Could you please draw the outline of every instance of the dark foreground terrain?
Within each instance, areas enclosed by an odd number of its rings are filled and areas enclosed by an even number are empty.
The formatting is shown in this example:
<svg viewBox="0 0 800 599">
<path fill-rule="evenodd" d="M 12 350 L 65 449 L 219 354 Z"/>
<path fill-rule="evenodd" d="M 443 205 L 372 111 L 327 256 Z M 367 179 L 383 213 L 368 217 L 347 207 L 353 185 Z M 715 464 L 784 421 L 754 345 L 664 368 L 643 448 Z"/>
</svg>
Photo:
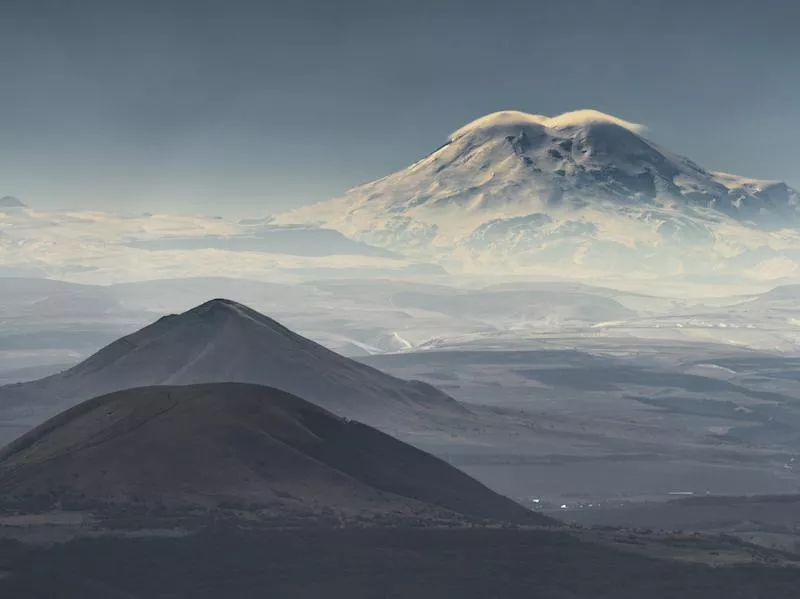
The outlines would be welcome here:
<svg viewBox="0 0 800 599">
<path fill-rule="evenodd" d="M 462 522 L 466 520 L 544 524 L 554 522 L 499 495 L 443 461 L 364 424 L 342 418 L 300 398 L 272 388 L 236 383 L 209 384 L 131 389 L 96 398 L 69 409 L 0 450 L 0 525 L 4 515 L 28 515 L 52 512 L 90 513 L 119 520 L 120 515 L 180 512 L 202 518 L 207 513 L 251 521 L 306 522 Z"/>
<path fill-rule="evenodd" d="M 800 552 L 800 495 L 787 495 L 765 496 L 740 497 L 712 496 L 691 497 L 662 502 L 616 502 L 566 510 L 551 510 L 555 516 L 565 521 L 586 526 L 613 526 L 638 529 L 690 530 L 737 537 L 748 542 L 771 548 Z"/>
<path fill-rule="evenodd" d="M 274 598 L 309 599 L 412 598 L 417 599 L 468 598 L 617 599 L 772 599 L 795 598 L 800 587 L 800 568 L 758 563 L 758 559 L 742 566 L 713 566 L 655 558 L 555 531 L 502 529 L 377 529 L 237 531 L 208 532 L 186 537 L 110 538 L 84 539 L 42 548 L 10 541 L 0 541 L 0 597 L 77 599 L 152 598 Z"/>
</svg>

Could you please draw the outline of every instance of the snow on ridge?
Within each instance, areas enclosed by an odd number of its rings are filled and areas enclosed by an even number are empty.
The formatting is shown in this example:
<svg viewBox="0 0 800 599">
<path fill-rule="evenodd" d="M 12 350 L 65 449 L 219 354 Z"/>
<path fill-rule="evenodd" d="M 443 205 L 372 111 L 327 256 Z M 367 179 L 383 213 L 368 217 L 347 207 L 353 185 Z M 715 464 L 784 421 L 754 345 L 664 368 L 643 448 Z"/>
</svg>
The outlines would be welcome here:
<svg viewBox="0 0 800 599">
<path fill-rule="evenodd" d="M 479 131 L 509 127 L 545 127 L 547 122 L 550 120 L 547 116 L 531 114 L 520 111 L 508 110 L 493 113 L 483 116 L 460 128 L 449 136 L 450 142 Z"/>
<path fill-rule="evenodd" d="M 742 187 L 749 187 L 757 189 L 761 189 L 770 186 L 785 183 L 779 180 L 759 179 L 747 177 L 720 171 L 710 173 L 714 179 L 730 189 Z"/>
</svg>

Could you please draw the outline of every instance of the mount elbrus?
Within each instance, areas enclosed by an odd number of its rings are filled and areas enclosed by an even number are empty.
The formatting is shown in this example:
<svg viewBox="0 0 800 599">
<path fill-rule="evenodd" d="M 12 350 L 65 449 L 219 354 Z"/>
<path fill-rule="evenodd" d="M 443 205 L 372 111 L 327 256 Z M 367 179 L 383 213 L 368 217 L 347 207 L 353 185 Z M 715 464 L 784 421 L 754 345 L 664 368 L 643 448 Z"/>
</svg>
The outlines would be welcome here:
<svg viewBox="0 0 800 599">
<path fill-rule="evenodd" d="M 776 268 L 775 261 L 800 260 L 800 235 L 792 229 L 798 222 L 800 194 L 783 182 L 758 180 L 707 170 L 647 139 L 641 126 L 589 109 L 549 118 L 510 110 L 485 116 L 454 132 L 440 148 L 407 168 L 355 188 L 336 199 L 275 216 L 276 223 L 304 222 L 334 228 L 354 238 L 410 255 L 426 255 L 450 268 L 478 270 L 485 267 L 575 275 L 614 271 L 630 274 L 679 274 L 711 270 L 758 275 L 759 269 Z"/>
</svg>

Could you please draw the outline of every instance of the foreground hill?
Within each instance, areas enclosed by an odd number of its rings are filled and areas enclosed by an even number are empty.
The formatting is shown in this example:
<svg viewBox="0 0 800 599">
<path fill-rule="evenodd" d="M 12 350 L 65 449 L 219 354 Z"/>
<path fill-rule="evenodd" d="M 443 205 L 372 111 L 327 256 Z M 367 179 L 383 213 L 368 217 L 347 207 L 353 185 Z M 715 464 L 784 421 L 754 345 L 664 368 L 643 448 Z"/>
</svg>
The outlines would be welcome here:
<svg viewBox="0 0 800 599">
<path fill-rule="evenodd" d="M 216 382 L 237 382 L 268 385 L 300 396 L 338 414 L 357 419 L 385 430 L 417 429 L 431 426 L 439 416 L 466 413 L 466 409 L 444 393 L 425 383 L 401 380 L 339 355 L 295 333 L 266 316 L 233 301 L 218 298 L 181 314 L 163 317 L 154 323 L 109 345 L 71 369 L 37 381 L 0 388 L 0 420 L 4 421 L 7 436 L 0 438 L 6 441 L 64 409 L 89 398 L 127 388 L 157 385 L 177 385 Z"/>
<path fill-rule="evenodd" d="M 471 518 L 533 523 L 550 521 L 501 496 L 442 461 L 363 424 L 341 418 L 295 396 L 271 388 L 233 383 L 188 386 L 139 388 L 92 399 L 60 414 L 0 451 L 0 494 L 7 506 L 48 511 L 57 506 L 80 510 L 117 512 L 121 506 L 175 510 L 241 510 L 255 518 L 290 523 L 297 519 L 334 521 L 456 521 Z"/>
</svg>

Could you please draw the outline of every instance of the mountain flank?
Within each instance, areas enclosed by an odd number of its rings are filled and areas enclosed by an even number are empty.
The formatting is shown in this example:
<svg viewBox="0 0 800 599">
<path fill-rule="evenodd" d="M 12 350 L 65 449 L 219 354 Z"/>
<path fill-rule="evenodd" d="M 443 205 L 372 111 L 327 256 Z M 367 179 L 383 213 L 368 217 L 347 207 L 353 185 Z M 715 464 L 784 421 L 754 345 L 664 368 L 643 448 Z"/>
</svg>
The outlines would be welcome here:
<svg viewBox="0 0 800 599">
<path fill-rule="evenodd" d="M 123 391 L 90 400 L 60 414 L 0 451 L 0 494 L 6 507 L 24 512 L 60 509 L 119 514 L 121 509 L 202 515 L 210 511 L 247 515 L 249 519 L 287 524 L 324 521 L 337 523 L 458 522 L 482 520 L 535 524 L 551 521 L 497 494 L 441 460 L 356 421 L 339 417 L 298 397 L 272 388 L 245 384 L 227 383 L 198 385 L 150 387 Z"/>
<path fill-rule="evenodd" d="M 424 382 L 402 380 L 335 353 L 297 334 L 263 314 L 230 300 L 217 298 L 181 314 L 165 316 L 152 324 L 107 346 L 69 370 L 40 380 L 0 388 L 0 417 L 9 432 L 24 432 L 60 411 L 87 399 L 123 389 L 159 385 L 182 385 L 222 382 L 236 382 L 270 386 L 298 395 L 337 414 L 358 420 L 390 432 L 436 428 L 439 419 L 469 413 L 466 408 L 444 393 Z"/>
</svg>

